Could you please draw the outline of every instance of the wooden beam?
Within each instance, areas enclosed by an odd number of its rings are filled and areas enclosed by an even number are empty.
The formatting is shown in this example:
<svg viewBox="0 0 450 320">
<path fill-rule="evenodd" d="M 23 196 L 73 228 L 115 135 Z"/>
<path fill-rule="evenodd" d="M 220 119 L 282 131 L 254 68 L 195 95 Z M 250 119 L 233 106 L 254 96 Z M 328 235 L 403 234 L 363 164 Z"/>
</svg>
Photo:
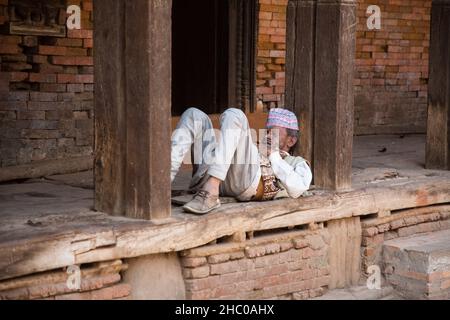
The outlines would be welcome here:
<svg viewBox="0 0 450 320">
<path fill-rule="evenodd" d="M 450 170 L 450 0 L 433 0 L 432 4 L 430 56 L 429 92 L 427 141 L 426 162 L 426 168 L 432 169 Z"/>
<path fill-rule="evenodd" d="M 299 143 L 297 146 L 296 154 L 305 158 L 314 166 L 314 102 L 315 55 L 315 30 L 316 10 L 317 0 L 291 0 L 288 2 L 287 17 L 287 45 L 286 68 L 286 107 L 296 113 L 299 119 L 301 127 L 301 131 Z"/>
<path fill-rule="evenodd" d="M 314 172 L 316 185 L 327 189 L 344 190 L 351 187 L 351 178 L 353 139 L 354 101 L 353 87 L 356 38 L 356 0 L 318 0 L 317 7 L 315 65 L 315 86 L 314 93 L 315 97 L 314 128 Z"/>
<path fill-rule="evenodd" d="M 98 0 L 95 4 L 96 25 L 94 29 L 96 93 L 96 159 L 95 163 L 96 209 L 110 214 L 150 220 L 170 217 L 170 173 L 171 96 L 171 1 L 150 0 L 114 1 Z"/>
<path fill-rule="evenodd" d="M 58 160 L 46 160 L 34 162 L 30 164 L 17 166 L 0 168 L 0 182 L 4 182 L 22 179 L 29 179 L 47 177 L 52 175 L 67 174 L 91 170 L 93 166 L 93 156 L 87 156 L 85 157 L 77 157 Z"/>
<path fill-rule="evenodd" d="M 23 216 L 17 217 L 17 224 L 0 225 L 0 280 L 55 269 L 72 265 L 126 258 L 133 258 L 147 255 L 181 251 L 202 246 L 222 237 L 243 231 L 249 232 L 291 227 L 374 214 L 382 210 L 398 210 L 411 208 L 432 206 L 438 212 L 448 212 L 450 203 L 449 180 L 446 176 L 434 176 L 383 186 L 372 186 L 365 189 L 339 193 L 329 192 L 296 200 L 289 199 L 263 203 L 243 203 L 229 204 L 206 216 L 199 217 L 182 214 L 180 209 L 174 210 L 172 221 L 141 221 L 113 217 L 98 213 L 71 214 L 47 225 L 37 228 L 23 223 Z M 395 194 L 395 197 L 387 197 L 386 194 Z"/>
</svg>

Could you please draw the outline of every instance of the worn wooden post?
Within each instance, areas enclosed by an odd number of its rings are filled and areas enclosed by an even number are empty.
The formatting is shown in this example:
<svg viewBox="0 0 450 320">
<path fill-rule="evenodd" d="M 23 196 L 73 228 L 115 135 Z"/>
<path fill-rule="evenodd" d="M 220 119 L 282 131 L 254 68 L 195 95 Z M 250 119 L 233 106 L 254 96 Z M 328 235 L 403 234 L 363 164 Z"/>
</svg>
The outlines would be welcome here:
<svg viewBox="0 0 450 320">
<path fill-rule="evenodd" d="M 341 190 L 351 188 L 353 136 L 354 100 L 353 81 L 356 39 L 356 0 L 317 0 L 316 31 L 314 109 L 314 166 L 315 184 L 320 187 L 336 190 Z"/>
<path fill-rule="evenodd" d="M 330 273 L 330 278 L 329 289 L 344 288 L 355 286 L 357 286 L 361 275 L 361 251 L 362 234 L 360 217 L 353 217 L 344 219 L 329 221 L 328 226 L 328 230 L 331 236 L 329 253 Z"/>
<path fill-rule="evenodd" d="M 430 57 L 429 90 L 428 117 L 427 141 L 426 160 L 426 168 L 432 169 L 450 170 L 450 0 L 433 0 L 432 5 L 431 30 Z"/>
<path fill-rule="evenodd" d="M 117 1 L 95 0 L 94 5 L 95 23 L 94 34 L 95 56 L 95 136 L 96 140 L 95 155 L 95 209 L 111 214 L 141 219 L 157 219 L 170 217 L 170 192 L 171 77 L 171 1 L 149 0 Z"/>
<path fill-rule="evenodd" d="M 314 89 L 315 67 L 315 24 L 317 0 L 290 0 L 288 3 L 287 16 L 287 45 L 286 68 L 286 107 L 292 110 L 298 115 L 301 126 L 301 131 L 300 140 L 297 148 L 296 153 L 309 161 L 314 166 L 313 148 L 314 144 Z"/>
</svg>

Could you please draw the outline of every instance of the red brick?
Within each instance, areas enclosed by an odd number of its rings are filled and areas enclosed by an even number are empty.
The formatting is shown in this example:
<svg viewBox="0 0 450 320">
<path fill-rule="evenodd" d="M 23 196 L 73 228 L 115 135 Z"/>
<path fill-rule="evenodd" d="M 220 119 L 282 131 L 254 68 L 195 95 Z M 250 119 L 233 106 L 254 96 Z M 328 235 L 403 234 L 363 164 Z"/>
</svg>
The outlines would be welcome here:
<svg viewBox="0 0 450 320">
<path fill-rule="evenodd" d="M 210 266 L 208 265 L 203 265 L 203 266 L 192 268 L 184 268 L 183 270 L 183 274 L 186 279 L 199 279 L 208 277 L 210 274 Z"/>
<path fill-rule="evenodd" d="M 83 42 L 83 47 L 86 48 L 93 48 L 93 39 L 84 39 Z"/>
<path fill-rule="evenodd" d="M 20 82 L 28 80 L 29 76 L 29 73 L 23 72 L 11 72 L 10 75 L 10 81 L 13 82 Z"/>
<path fill-rule="evenodd" d="M 66 90 L 66 85 L 64 84 L 53 84 L 41 83 L 40 86 L 40 91 L 43 92 L 65 92 Z"/>
<path fill-rule="evenodd" d="M 74 39 L 64 38 L 60 38 L 59 40 L 58 38 L 56 43 L 58 46 L 69 47 L 82 47 L 83 45 L 83 39 Z"/>
<path fill-rule="evenodd" d="M 67 51 L 67 49 L 66 47 L 56 46 L 48 46 L 40 45 L 39 48 L 39 54 L 42 55 L 47 55 L 62 56 L 66 55 Z"/>
<path fill-rule="evenodd" d="M 29 81 L 31 82 L 48 83 L 56 83 L 56 74 L 52 74 L 36 73 L 30 73 L 29 77 Z"/>
<path fill-rule="evenodd" d="M 87 11 L 93 11 L 93 3 L 94 2 L 85 0 L 83 1 L 82 2 L 82 10 Z"/>
<path fill-rule="evenodd" d="M 186 258 L 182 258 L 181 261 L 183 267 L 192 267 L 190 268 L 202 266 L 206 264 L 207 264 L 207 259 L 204 257 L 184 257 Z"/>
<path fill-rule="evenodd" d="M 252 263 L 250 260 L 242 259 L 244 260 L 239 260 L 231 261 L 223 263 L 211 265 L 211 275 L 221 275 L 230 273 L 234 273 L 238 271 L 244 271 L 250 269 L 251 269 Z"/>
<path fill-rule="evenodd" d="M 363 237 L 362 240 L 362 244 L 365 246 L 376 246 L 381 245 L 384 241 L 384 234 L 379 234 L 372 237 Z"/>
<path fill-rule="evenodd" d="M 2 44 L 0 47 L 0 54 L 14 54 L 21 53 L 21 50 L 19 46 L 14 44 Z"/>
<path fill-rule="evenodd" d="M 58 95 L 55 93 L 37 92 L 31 92 L 30 95 L 30 99 L 33 101 L 52 102 L 52 101 L 55 102 L 57 101 Z"/>
<path fill-rule="evenodd" d="M 57 81 L 62 84 L 75 83 L 94 83 L 94 76 L 92 75 L 83 75 L 65 74 L 58 74 Z"/>
<path fill-rule="evenodd" d="M 91 30 L 68 30 L 67 35 L 68 38 L 86 38 L 90 39 L 93 38 L 93 31 Z"/>
<path fill-rule="evenodd" d="M 230 254 L 217 254 L 208 257 L 208 263 L 212 264 L 216 264 L 226 262 L 230 260 Z"/>
<path fill-rule="evenodd" d="M 259 246 L 255 247 L 249 247 L 245 249 L 245 253 L 248 258 L 252 258 L 264 256 L 266 252 L 264 247 L 262 246 Z"/>
<path fill-rule="evenodd" d="M 53 64 L 60 65 L 89 65 L 89 66 L 93 65 L 93 59 L 92 57 L 74 56 L 70 56 L 58 57 L 56 56 L 51 58 Z"/>
<path fill-rule="evenodd" d="M 293 242 L 294 246 L 296 249 L 300 249 L 308 247 L 308 243 L 305 238 L 300 238 L 298 239 L 294 239 Z"/>
</svg>

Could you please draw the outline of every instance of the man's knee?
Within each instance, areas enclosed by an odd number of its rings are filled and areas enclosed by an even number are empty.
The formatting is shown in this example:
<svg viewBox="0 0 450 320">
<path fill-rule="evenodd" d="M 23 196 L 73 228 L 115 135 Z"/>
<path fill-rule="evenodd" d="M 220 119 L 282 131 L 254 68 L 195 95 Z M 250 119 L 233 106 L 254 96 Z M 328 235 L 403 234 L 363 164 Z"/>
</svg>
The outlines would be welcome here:
<svg viewBox="0 0 450 320">
<path fill-rule="evenodd" d="M 242 110 L 235 108 L 229 108 L 223 113 L 222 117 L 227 119 L 232 118 L 240 121 L 241 122 L 248 122 L 247 118 L 245 114 Z"/>
<path fill-rule="evenodd" d="M 182 119 L 186 118 L 201 119 L 206 118 L 208 117 L 206 113 L 205 113 L 199 109 L 194 107 L 190 107 L 192 108 L 189 108 L 183 113 L 181 117 Z"/>
</svg>

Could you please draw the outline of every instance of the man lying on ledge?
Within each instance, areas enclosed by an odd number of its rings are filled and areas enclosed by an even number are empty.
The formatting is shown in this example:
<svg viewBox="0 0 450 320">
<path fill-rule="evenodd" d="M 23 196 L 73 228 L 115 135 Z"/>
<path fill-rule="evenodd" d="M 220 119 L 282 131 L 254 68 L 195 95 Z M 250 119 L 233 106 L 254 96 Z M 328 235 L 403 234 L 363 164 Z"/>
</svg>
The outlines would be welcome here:
<svg viewBox="0 0 450 320">
<path fill-rule="evenodd" d="M 294 113 L 284 109 L 274 109 L 270 111 L 266 127 L 267 131 L 262 142 L 258 148 L 253 142 L 248 120 L 243 112 L 238 109 L 228 109 L 220 118 L 220 137 L 216 138 L 210 118 L 200 110 L 191 108 L 184 113 L 172 137 L 172 156 L 171 177 L 173 181 L 187 153 L 193 149 L 195 162 L 198 166 L 191 181 L 190 190 L 197 193 L 192 200 L 182 208 L 187 212 L 200 215 L 208 213 L 220 207 L 220 196 L 233 197 L 240 201 L 266 201 L 287 197 L 298 198 L 309 189 L 312 179 L 312 172 L 306 160 L 300 157 L 290 156 L 291 149 L 296 145 L 299 135 L 299 125 L 298 120 Z"/>
</svg>

